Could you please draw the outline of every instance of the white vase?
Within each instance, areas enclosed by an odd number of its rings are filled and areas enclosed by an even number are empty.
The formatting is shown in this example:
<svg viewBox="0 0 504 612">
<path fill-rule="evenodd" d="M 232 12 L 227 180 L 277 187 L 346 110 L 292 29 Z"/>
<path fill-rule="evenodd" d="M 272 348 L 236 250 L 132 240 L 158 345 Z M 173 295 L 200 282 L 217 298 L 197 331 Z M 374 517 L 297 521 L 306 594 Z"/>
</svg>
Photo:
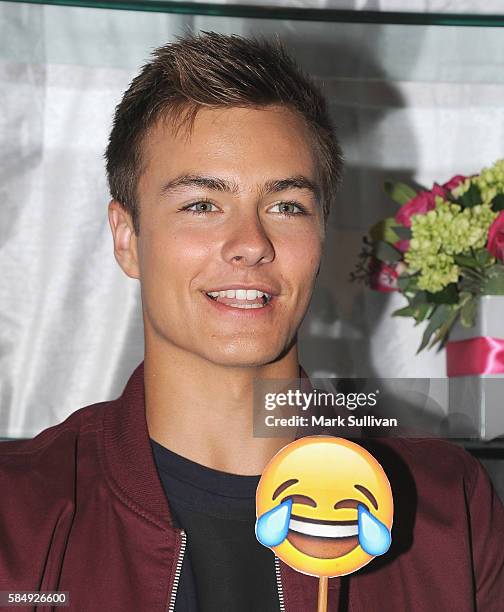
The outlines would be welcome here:
<svg viewBox="0 0 504 612">
<path fill-rule="evenodd" d="M 487 441 L 504 435 L 504 373 L 496 374 L 480 374 L 451 377 L 449 381 L 449 433 L 451 437 L 473 437 Z M 450 334 L 450 343 L 480 337 L 490 337 L 504 340 L 504 296 L 485 295 L 479 299 L 476 318 L 474 327 L 468 328 L 463 327 L 460 322 L 456 323 Z"/>
</svg>

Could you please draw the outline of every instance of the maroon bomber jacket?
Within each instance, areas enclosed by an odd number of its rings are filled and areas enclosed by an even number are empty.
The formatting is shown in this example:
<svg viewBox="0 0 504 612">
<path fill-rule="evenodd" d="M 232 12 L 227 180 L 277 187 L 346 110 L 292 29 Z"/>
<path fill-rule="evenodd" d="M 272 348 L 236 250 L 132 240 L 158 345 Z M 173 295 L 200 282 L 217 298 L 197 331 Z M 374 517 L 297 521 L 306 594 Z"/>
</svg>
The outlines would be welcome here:
<svg viewBox="0 0 504 612">
<path fill-rule="evenodd" d="M 159 479 L 149 443 L 144 406 L 143 364 L 134 371 L 121 398 L 80 409 L 62 423 L 46 430 L 32 440 L 0 443 L 0 591 L 38 590 L 69 591 L 70 604 L 67 610 L 82 612 L 165 612 L 173 610 L 185 536 L 172 525 L 169 508 Z M 442 441 L 388 439 L 363 443 L 382 463 L 392 485 L 395 507 L 391 550 L 353 575 L 329 580 L 329 610 L 358 612 L 438 612 L 504 612 L 504 510 L 480 464 L 460 447 Z M 317 578 L 301 575 L 277 560 L 280 609 L 290 612 L 316 611 Z"/>
</svg>

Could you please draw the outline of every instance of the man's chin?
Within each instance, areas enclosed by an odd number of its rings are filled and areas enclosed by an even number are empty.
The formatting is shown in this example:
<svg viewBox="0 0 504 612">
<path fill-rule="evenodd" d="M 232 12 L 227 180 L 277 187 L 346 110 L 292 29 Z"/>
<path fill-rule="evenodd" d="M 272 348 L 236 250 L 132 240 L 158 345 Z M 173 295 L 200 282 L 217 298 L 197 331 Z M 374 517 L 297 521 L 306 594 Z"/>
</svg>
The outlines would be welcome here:
<svg viewBox="0 0 504 612">
<path fill-rule="evenodd" d="M 248 367 L 253 368 L 265 366 L 278 362 L 287 354 L 288 350 L 281 345 L 275 347 L 273 343 L 268 343 L 265 347 L 265 343 L 261 343 L 252 341 L 246 342 L 222 344 L 219 348 L 211 351 L 205 355 L 206 359 L 216 365 L 231 367 Z"/>
<path fill-rule="evenodd" d="M 260 334 L 256 331 L 247 334 L 242 330 L 238 333 L 227 333 L 221 329 L 201 330 L 200 334 L 193 329 L 189 341 L 179 329 L 176 334 L 172 329 L 167 330 L 160 325 L 154 326 L 148 321 L 144 321 L 146 342 L 146 346 L 151 354 L 162 353 L 168 354 L 181 352 L 180 355 L 184 362 L 193 358 L 196 368 L 198 360 L 202 359 L 208 363 L 218 366 L 241 368 L 254 368 L 261 367 L 276 363 L 286 357 L 291 350 L 295 350 L 296 334 L 292 338 L 286 329 L 283 334 L 276 330 L 271 330 L 267 333 Z"/>
<path fill-rule="evenodd" d="M 279 355 L 270 353 L 264 354 L 259 354 L 256 352 L 247 352 L 239 354 L 228 353 L 218 354 L 213 353 L 212 355 L 207 356 L 207 360 L 216 365 L 221 366 L 241 368 L 253 368 L 266 366 L 279 360 Z"/>
</svg>

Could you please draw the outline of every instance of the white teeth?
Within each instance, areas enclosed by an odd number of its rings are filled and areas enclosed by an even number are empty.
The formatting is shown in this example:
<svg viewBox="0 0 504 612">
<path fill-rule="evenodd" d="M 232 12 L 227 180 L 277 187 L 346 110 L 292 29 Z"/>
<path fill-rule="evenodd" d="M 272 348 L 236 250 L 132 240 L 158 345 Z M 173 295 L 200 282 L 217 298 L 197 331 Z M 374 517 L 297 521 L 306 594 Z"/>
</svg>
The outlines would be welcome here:
<svg viewBox="0 0 504 612">
<path fill-rule="evenodd" d="M 236 308 L 248 309 L 255 308 L 262 308 L 265 306 L 262 304 L 257 303 L 255 304 L 240 304 L 234 303 L 236 304 L 229 304 L 227 305 Z"/>
<path fill-rule="evenodd" d="M 333 538 L 354 536 L 358 535 L 358 525 L 354 524 L 346 525 L 313 523 L 292 519 L 289 521 L 289 529 L 296 532 L 312 536 Z"/>
<path fill-rule="evenodd" d="M 208 295 L 213 298 L 226 298 L 251 301 L 253 300 L 262 299 L 264 296 L 268 302 L 271 298 L 271 295 L 261 291 L 253 289 L 236 289 L 238 290 L 231 289 L 227 289 L 229 290 L 224 290 L 207 292 L 207 296 Z"/>
</svg>

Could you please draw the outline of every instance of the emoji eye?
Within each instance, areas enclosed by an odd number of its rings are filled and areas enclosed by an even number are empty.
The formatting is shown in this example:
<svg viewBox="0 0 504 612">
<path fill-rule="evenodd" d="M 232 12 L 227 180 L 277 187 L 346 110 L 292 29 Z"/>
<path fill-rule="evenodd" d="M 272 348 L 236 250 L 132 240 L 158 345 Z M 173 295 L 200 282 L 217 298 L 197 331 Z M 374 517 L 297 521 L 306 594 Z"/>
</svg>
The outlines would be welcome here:
<svg viewBox="0 0 504 612">
<path fill-rule="evenodd" d="M 368 489 L 362 485 L 358 484 L 355 484 L 354 487 L 355 488 L 365 496 L 369 500 L 376 510 L 378 509 L 378 504 L 376 499 L 369 489 Z"/>
<path fill-rule="evenodd" d="M 369 508 L 362 502 L 355 499 L 344 499 L 339 501 L 334 505 L 334 509 L 349 508 L 353 509 L 357 509 L 357 508 L 359 504 L 362 505 L 369 513 Z"/>
<path fill-rule="evenodd" d="M 299 480 L 295 479 L 289 479 L 281 484 L 275 491 L 273 494 L 272 499 L 273 501 L 283 492 L 288 488 L 293 485 L 299 482 Z"/>
<path fill-rule="evenodd" d="M 293 504 L 301 504 L 308 505 L 312 507 L 317 507 L 316 501 L 307 496 L 303 495 L 299 495 L 293 494 L 282 499 L 282 503 L 288 500 L 289 499 L 291 500 Z"/>
</svg>

